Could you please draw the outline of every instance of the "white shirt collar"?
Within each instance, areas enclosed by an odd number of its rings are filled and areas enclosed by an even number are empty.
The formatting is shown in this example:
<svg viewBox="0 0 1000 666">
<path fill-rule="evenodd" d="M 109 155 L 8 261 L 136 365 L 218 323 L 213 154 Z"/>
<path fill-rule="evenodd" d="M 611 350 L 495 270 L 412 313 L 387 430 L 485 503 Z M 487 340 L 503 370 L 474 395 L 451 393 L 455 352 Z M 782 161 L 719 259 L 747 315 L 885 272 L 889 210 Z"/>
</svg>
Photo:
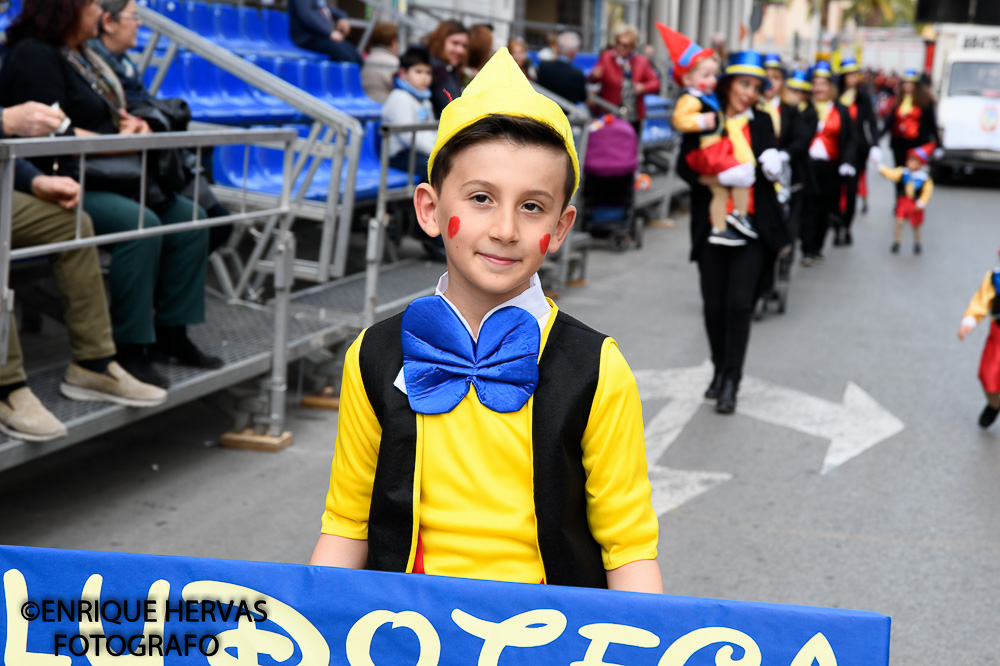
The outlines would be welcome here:
<svg viewBox="0 0 1000 666">
<path fill-rule="evenodd" d="M 544 329 L 551 315 L 551 307 L 543 292 L 540 281 L 536 272 L 529 280 L 529 288 L 520 294 L 506 301 L 487 312 L 480 324 L 480 330 L 488 318 L 504 307 L 513 306 L 523 309 L 536 318 L 541 333 Z M 439 279 L 435 292 L 439 296 L 450 306 L 475 341 L 477 337 L 473 333 L 470 325 L 458 309 L 444 294 L 448 286 L 448 274 L 446 271 Z M 401 367 L 393 384 L 406 395 L 404 371 Z"/>
</svg>

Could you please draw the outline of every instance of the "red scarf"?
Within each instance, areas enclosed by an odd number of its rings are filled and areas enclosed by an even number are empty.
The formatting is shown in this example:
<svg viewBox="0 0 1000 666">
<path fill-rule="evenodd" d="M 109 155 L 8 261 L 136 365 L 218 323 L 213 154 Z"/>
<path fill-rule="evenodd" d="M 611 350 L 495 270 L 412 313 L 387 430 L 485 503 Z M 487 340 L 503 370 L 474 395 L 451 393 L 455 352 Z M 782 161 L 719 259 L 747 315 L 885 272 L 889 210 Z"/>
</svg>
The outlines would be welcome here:
<svg viewBox="0 0 1000 666">
<path fill-rule="evenodd" d="M 836 106 L 833 104 L 824 122 L 821 130 L 817 132 L 816 138 L 822 141 L 830 160 L 838 163 L 840 154 L 840 138 L 841 118 Z"/>
</svg>

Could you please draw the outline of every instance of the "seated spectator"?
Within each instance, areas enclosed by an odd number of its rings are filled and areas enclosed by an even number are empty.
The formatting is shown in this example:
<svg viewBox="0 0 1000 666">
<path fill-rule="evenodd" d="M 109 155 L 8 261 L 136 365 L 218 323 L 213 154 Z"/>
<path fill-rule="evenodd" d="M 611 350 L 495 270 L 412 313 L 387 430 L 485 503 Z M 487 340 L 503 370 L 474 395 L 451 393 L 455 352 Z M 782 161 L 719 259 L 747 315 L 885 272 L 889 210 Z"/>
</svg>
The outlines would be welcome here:
<svg viewBox="0 0 1000 666">
<path fill-rule="evenodd" d="M 581 69 L 572 64 L 579 50 L 580 38 L 575 32 L 566 31 L 559 34 L 557 45 L 560 54 L 556 60 L 540 62 L 538 69 L 538 84 L 573 103 L 580 104 L 586 102 L 587 96 L 587 83 L 585 74 Z"/>
<path fill-rule="evenodd" d="M 466 65 L 464 72 L 466 86 L 474 78 L 494 53 L 494 39 L 492 26 L 485 24 L 476 24 L 471 27 L 469 32 Z"/>
<path fill-rule="evenodd" d="M 518 37 L 513 37 L 508 42 L 508 50 L 514 60 L 521 70 L 529 80 L 533 81 L 537 80 L 538 75 L 534 64 L 528 55 L 528 51 L 524 40 Z"/>
<path fill-rule="evenodd" d="M 87 247 L 51 255 L 51 260 L 55 281 L 61 296 L 73 359 L 60 386 L 63 395 L 76 400 L 103 401 L 137 407 L 159 405 L 167 399 L 166 391 L 138 381 L 116 362 L 109 315 L 96 248 Z M 76 235 L 76 214 L 71 210 L 78 204 L 80 188 L 77 182 L 67 177 L 44 175 L 28 161 L 18 160 L 15 166 L 15 190 L 13 194 L 11 241 L 14 248 L 73 240 Z M 14 438 L 26 441 L 46 441 L 67 435 L 66 426 L 43 405 L 27 385 L 16 322 L 10 321 L 7 361 L 0 369 L 0 431 Z M 0 136 L 46 136 L 56 131 L 66 116 L 61 110 L 33 102 L 3 108 Z M 90 216 L 83 214 L 80 237 L 92 237 L 93 231 Z"/>
<path fill-rule="evenodd" d="M 355 46 L 347 40 L 351 30 L 346 12 L 330 7 L 325 0 L 288 0 L 287 7 L 289 16 L 290 36 L 293 42 L 301 48 L 325 54 L 333 61 L 342 62 L 354 62 L 361 65 L 363 61 Z"/>
<path fill-rule="evenodd" d="M 398 46 L 399 48 L 398 30 L 395 24 L 387 22 L 379 22 L 373 28 L 370 36 L 368 53 L 361 71 L 362 87 L 367 95 L 380 104 L 384 102 L 394 88 L 394 81 L 399 67 Z"/>
<path fill-rule="evenodd" d="M 21 14 L 8 31 L 9 52 L 0 71 L 0 104 L 9 106 L 29 101 L 58 105 L 72 122 L 69 132 L 79 137 L 106 134 L 126 135 L 151 132 L 149 124 L 127 112 L 124 89 L 113 71 L 86 42 L 95 35 L 103 12 L 96 2 L 81 5 L 77 0 L 35 0 L 25 5 Z M 151 363 L 154 355 L 196 367 L 219 368 L 223 361 L 198 349 L 188 337 L 186 326 L 204 321 L 208 231 L 201 229 L 113 244 L 110 272 L 111 316 L 118 361 L 130 374 L 147 383 L 166 387 L 168 382 Z M 137 229 L 141 207 L 139 186 L 115 181 L 86 191 L 83 204 L 99 234 Z M 143 225 L 148 228 L 191 220 L 195 210 L 193 202 L 158 185 L 155 173 L 148 176 Z M 72 157 L 38 159 L 35 164 L 44 174 L 69 176 L 78 180 L 78 160 Z"/>
<path fill-rule="evenodd" d="M 461 73 L 466 59 L 469 37 L 469 31 L 463 24 L 454 20 L 445 20 L 427 37 L 427 45 L 431 58 L 433 77 L 431 85 L 432 102 L 436 118 L 440 116 L 441 110 L 453 99 L 459 97 L 463 89 Z"/>
<path fill-rule="evenodd" d="M 168 102 L 177 100 L 157 100 L 149 93 L 137 67 L 126 52 L 137 47 L 138 26 L 142 23 L 138 16 L 136 0 L 99 0 L 103 14 L 98 24 L 99 37 L 88 41 L 89 46 L 104 59 L 117 76 L 122 85 L 126 100 L 126 107 L 129 112 L 144 119 L 154 131 L 186 131 L 190 114 L 186 103 L 180 103 L 185 112 L 183 120 L 175 117 L 176 107 L 170 107 Z M 204 175 L 196 175 L 193 169 L 196 159 L 193 151 L 183 151 L 178 159 L 185 159 L 184 175 L 187 183 L 177 192 L 190 198 L 194 196 L 194 183 L 199 178 L 198 203 L 205 209 L 209 217 L 222 217 L 231 213 L 216 200 Z M 210 243 L 209 254 L 225 243 L 232 232 L 232 224 L 209 228 Z"/>
<path fill-rule="evenodd" d="M 547 45 L 538 51 L 537 55 L 540 62 L 555 60 L 558 56 L 558 47 L 557 42 L 559 33 L 555 31 L 550 31 L 546 36 Z"/>
<path fill-rule="evenodd" d="M 388 97 L 383 107 L 381 119 L 383 124 L 410 125 L 434 120 L 430 88 L 432 74 L 429 54 L 422 48 L 410 47 L 400 59 L 400 68 L 395 83 L 396 87 Z M 415 173 L 421 177 L 423 182 L 427 182 L 427 163 L 436 139 L 436 130 L 424 130 L 416 133 L 415 139 L 411 142 L 411 133 L 392 134 L 389 139 L 390 166 L 403 171 L 408 171 L 411 146 L 415 145 L 416 155 Z"/>
</svg>

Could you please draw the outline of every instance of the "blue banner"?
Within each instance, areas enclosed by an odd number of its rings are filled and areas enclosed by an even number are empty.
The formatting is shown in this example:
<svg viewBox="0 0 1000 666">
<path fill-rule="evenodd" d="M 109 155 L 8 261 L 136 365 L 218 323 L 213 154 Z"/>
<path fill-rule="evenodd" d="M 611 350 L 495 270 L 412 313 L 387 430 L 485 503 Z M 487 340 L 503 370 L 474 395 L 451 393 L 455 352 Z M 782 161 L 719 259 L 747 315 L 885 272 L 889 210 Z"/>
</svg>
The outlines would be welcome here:
<svg viewBox="0 0 1000 666">
<path fill-rule="evenodd" d="M 0 546 L 4 608 L 0 615 L 3 666 L 381 666 L 554 665 L 577 666 L 888 666 L 890 618 L 869 612 L 454 579 L 283 564 Z"/>
</svg>

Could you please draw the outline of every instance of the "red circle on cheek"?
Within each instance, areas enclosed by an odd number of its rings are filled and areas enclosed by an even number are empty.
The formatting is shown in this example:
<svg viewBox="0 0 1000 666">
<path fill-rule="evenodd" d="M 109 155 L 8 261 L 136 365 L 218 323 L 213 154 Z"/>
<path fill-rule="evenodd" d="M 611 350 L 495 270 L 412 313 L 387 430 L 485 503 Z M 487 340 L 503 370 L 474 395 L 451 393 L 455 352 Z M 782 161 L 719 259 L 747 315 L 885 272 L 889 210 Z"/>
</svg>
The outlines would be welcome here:
<svg viewBox="0 0 1000 666">
<path fill-rule="evenodd" d="M 539 244 L 540 251 L 543 255 L 547 252 L 550 242 L 551 238 L 550 234 L 546 234 L 540 239 Z"/>
<path fill-rule="evenodd" d="M 460 220 L 456 215 L 450 218 L 448 226 L 448 234 L 449 238 L 453 238 L 459 231 L 460 227 Z"/>
</svg>

